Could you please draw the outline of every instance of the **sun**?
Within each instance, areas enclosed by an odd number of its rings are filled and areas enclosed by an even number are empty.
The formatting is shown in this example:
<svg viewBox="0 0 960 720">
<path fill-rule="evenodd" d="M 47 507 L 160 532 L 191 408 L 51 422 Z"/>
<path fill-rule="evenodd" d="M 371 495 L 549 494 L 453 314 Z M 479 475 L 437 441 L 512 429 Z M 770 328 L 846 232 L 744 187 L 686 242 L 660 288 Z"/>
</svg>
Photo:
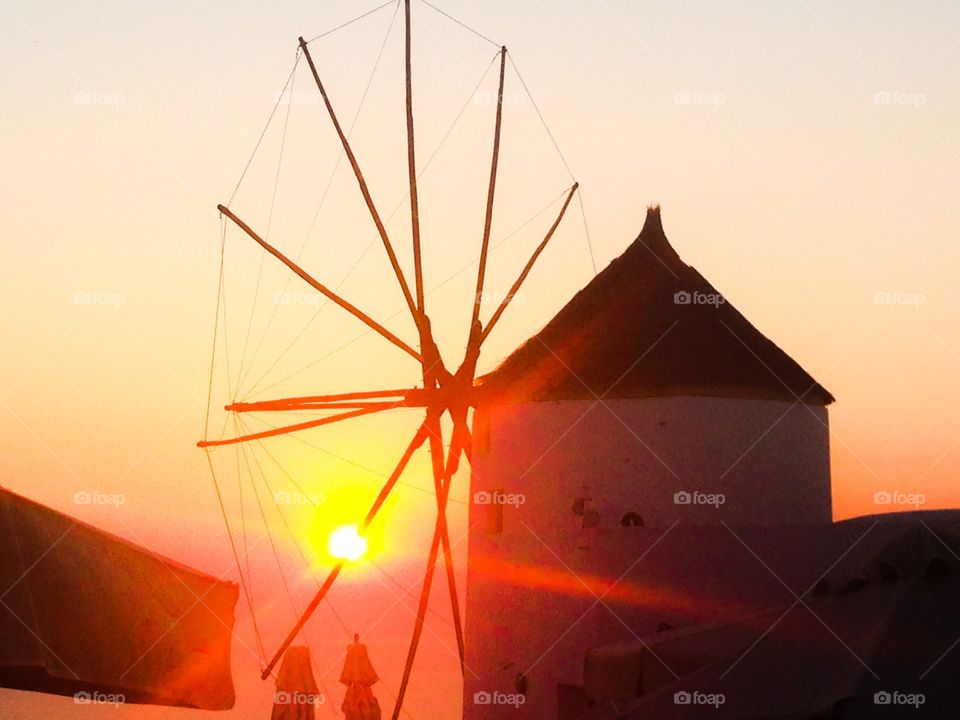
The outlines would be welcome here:
<svg viewBox="0 0 960 720">
<path fill-rule="evenodd" d="M 343 525 L 332 532 L 328 541 L 328 551 L 332 557 L 356 562 L 366 554 L 368 547 L 368 540 L 359 534 L 356 525 Z"/>
</svg>

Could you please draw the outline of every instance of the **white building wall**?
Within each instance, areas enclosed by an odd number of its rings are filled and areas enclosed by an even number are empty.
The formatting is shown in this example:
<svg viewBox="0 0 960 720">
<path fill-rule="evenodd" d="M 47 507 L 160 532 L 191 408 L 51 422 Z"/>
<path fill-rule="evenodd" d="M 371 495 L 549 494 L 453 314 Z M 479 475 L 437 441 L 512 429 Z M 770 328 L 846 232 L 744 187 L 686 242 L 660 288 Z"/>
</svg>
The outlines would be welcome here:
<svg viewBox="0 0 960 720">
<path fill-rule="evenodd" d="M 673 594 L 632 566 L 645 548 L 676 522 L 696 525 L 729 541 L 732 537 L 723 526 L 820 525 L 832 522 L 826 408 L 752 399 L 676 397 L 591 402 L 563 401 L 481 409 L 476 415 L 466 619 L 468 672 L 465 683 L 464 716 L 467 720 L 502 718 L 550 720 L 557 717 L 557 685 L 580 683 L 584 651 L 591 647 L 655 631 L 659 622 L 680 623 L 717 616 L 722 610 L 697 603 L 697 586 L 714 592 L 731 570 L 717 553 L 684 543 L 656 549 L 676 556 L 675 576 L 688 584 L 689 593 Z M 475 692 L 514 693 L 517 673 L 526 674 L 527 695 L 521 707 L 474 704 Z M 784 591 L 737 542 L 728 549 L 747 572 L 759 571 L 756 583 L 772 583 L 769 593 Z M 607 601 L 615 606 L 615 614 L 595 598 L 626 572 L 625 580 Z M 645 527 L 625 530 L 620 523 L 629 512 L 641 516 Z M 730 591 L 733 612 L 757 609 L 746 601 L 739 605 L 735 586 Z"/>
<path fill-rule="evenodd" d="M 602 403 L 576 401 L 533 403 L 478 412 L 475 423 L 477 448 L 472 481 L 473 492 L 498 490 L 525 495 L 524 515 L 542 524 L 546 532 L 576 532 L 583 523 L 570 509 L 578 498 L 589 497 L 586 507 L 599 513 L 602 526 L 619 525 L 625 512 L 638 512 L 648 526 L 666 526 L 680 519 L 699 523 L 760 524 L 831 522 L 828 427 L 826 408 L 776 401 L 693 397 L 606 400 Z M 680 492 L 724 495 L 722 505 L 697 496 L 690 505 L 675 504 L 674 494 Z"/>
</svg>

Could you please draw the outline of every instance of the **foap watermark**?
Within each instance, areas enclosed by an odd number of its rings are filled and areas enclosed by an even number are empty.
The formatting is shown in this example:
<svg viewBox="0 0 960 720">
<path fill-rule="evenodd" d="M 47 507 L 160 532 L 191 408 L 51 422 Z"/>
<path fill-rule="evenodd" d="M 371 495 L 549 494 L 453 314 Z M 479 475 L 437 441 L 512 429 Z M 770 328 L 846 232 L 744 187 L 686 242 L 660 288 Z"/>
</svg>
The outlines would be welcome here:
<svg viewBox="0 0 960 720">
<path fill-rule="evenodd" d="M 105 693 L 97 691 L 87 692 L 89 691 L 79 691 L 73 695 L 75 704 L 82 705 L 112 705 L 116 707 L 125 704 L 126 699 L 124 694 L 116 693 Z"/>
<path fill-rule="evenodd" d="M 926 503 L 926 499 L 924 493 L 908 493 L 897 491 L 879 491 L 874 494 L 873 499 L 875 505 L 889 506 L 908 507 L 918 508 Z"/>
<path fill-rule="evenodd" d="M 126 99 L 125 95 L 117 93 L 110 93 L 98 91 L 79 91 L 73 94 L 73 103 L 78 106 L 102 106 L 118 108 L 126 103 Z"/>
<path fill-rule="evenodd" d="M 478 491 L 473 495 L 474 504 L 479 505 L 507 505 L 517 507 L 525 503 L 525 496 L 521 493 L 505 493 L 501 491 Z"/>
<path fill-rule="evenodd" d="M 484 290 L 476 296 L 481 305 L 499 305 L 506 300 L 516 305 L 523 305 L 526 301 L 525 295 L 521 293 L 510 294 L 499 291 L 488 290 Z"/>
<path fill-rule="evenodd" d="M 875 105 L 890 106 L 909 106 L 918 109 L 927 103 L 927 96 L 921 93 L 908 93 L 889 91 L 879 91 L 873 94 L 873 102 Z"/>
<path fill-rule="evenodd" d="M 276 691 L 274 698 L 274 703 L 281 705 L 304 706 L 312 706 L 317 707 L 326 703 L 325 695 L 318 693 L 308 693 L 297 691 L 293 692 L 283 691 Z"/>
<path fill-rule="evenodd" d="M 926 303 L 926 295 L 919 293 L 911 293 L 899 291 L 876 291 L 873 296 L 873 301 L 875 305 L 896 306 L 907 306 L 917 309 Z"/>
<path fill-rule="evenodd" d="M 925 703 L 925 695 L 921 693 L 907 693 L 896 691 L 879 691 L 874 694 L 873 699 L 875 705 L 886 705 L 909 706 L 914 708 L 918 708 Z"/>
<path fill-rule="evenodd" d="M 316 293 L 301 293 L 281 291 L 273 294 L 273 301 L 275 305 L 282 306 L 305 306 L 320 307 L 322 300 L 321 294 Z"/>
<path fill-rule="evenodd" d="M 73 503 L 77 505 L 90 505 L 119 507 L 125 504 L 125 495 L 120 493 L 106 493 L 98 491 L 78 491 L 73 494 Z"/>
<path fill-rule="evenodd" d="M 104 306 L 118 308 L 126 303 L 126 296 L 118 293 L 80 290 L 74 293 L 73 298 L 73 304 L 80 306 Z"/>
<path fill-rule="evenodd" d="M 683 106 L 704 106 L 718 108 L 722 106 L 726 103 L 726 96 L 721 93 L 710 92 L 690 91 L 677 91 L 673 96 L 673 104 Z"/>
<path fill-rule="evenodd" d="M 679 305 L 700 305 L 718 307 L 726 302 L 724 297 L 718 293 L 706 293 L 699 291 L 690 292 L 685 290 L 674 293 L 673 298 L 674 304 Z"/>
<path fill-rule="evenodd" d="M 684 691 L 675 692 L 673 698 L 675 705 L 686 705 L 709 706 L 717 709 L 724 704 L 726 699 L 724 694 L 720 693 L 706 693 L 698 691 Z"/>
<path fill-rule="evenodd" d="M 491 692 L 485 691 L 479 691 L 474 694 L 473 699 L 475 705 L 495 705 L 510 706 L 518 708 L 525 703 L 526 697 L 520 693 L 507 693 L 496 691 Z"/>
<path fill-rule="evenodd" d="M 274 502 L 278 505 L 291 505 L 295 506 L 304 505 L 308 505 L 317 506 L 324 502 L 324 495 L 317 493 L 313 493 L 309 494 L 300 492 L 293 492 L 279 491 L 274 494 Z"/>
<path fill-rule="evenodd" d="M 479 91 L 473 95 L 473 103 L 479 105 L 489 105 L 496 104 L 498 97 L 497 92 Z M 502 100 L 502 104 L 506 106 L 518 106 L 524 104 L 526 100 L 525 96 L 520 93 L 510 93 L 504 92 Z"/>
<path fill-rule="evenodd" d="M 672 498 L 675 505 L 681 505 L 710 506 L 717 508 L 725 504 L 726 500 L 725 495 L 721 493 L 705 493 L 698 491 L 677 491 Z"/>
</svg>

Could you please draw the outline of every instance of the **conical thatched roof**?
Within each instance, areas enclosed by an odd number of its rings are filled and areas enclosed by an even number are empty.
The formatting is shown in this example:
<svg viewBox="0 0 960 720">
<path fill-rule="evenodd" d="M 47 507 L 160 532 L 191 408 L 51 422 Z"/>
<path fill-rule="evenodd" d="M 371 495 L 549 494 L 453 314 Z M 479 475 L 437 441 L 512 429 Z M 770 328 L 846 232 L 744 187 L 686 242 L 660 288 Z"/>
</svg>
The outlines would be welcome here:
<svg viewBox="0 0 960 720">
<path fill-rule="evenodd" d="M 758 398 L 827 405 L 835 399 L 802 368 L 751 324 L 703 276 L 682 261 L 665 236 L 658 207 L 650 209 L 640 235 L 627 250 L 575 296 L 541 331 L 522 345 L 493 372 L 480 379 L 482 402 L 494 403 L 548 400 L 672 396 L 709 396 Z"/>
</svg>

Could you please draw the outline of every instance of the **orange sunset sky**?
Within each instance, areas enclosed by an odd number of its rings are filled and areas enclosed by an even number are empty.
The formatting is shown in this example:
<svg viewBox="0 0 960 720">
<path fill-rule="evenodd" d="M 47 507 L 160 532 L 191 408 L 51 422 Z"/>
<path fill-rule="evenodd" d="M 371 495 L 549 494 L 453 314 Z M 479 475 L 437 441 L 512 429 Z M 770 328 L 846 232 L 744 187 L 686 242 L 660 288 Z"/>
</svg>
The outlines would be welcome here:
<svg viewBox="0 0 960 720">
<path fill-rule="evenodd" d="M 545 322 L 638 234 L 648 205 L 661 203 L 666 232 L 681 256 L 838 398 L 830 410 L 835 517 L 877 512 L 876 491 L 921 494 L 926 509 L 960 505 L 960 294 L 955 283 L 960 254 L 960 6 L 953 2 L 668 1 L 442 0 L 439 6 L 508 48 L 575 177 L 568 173 L 512 67 L 507 73 L 502 154 L 487 287 L 493 299 L 502 296 L 551 222 L 565 188 L 580 181 L 593 258 L 578 201 L 484 350 L 480 371 L 488 370 Z M 7 0 L 0 4 L 0 222 L 5 260 L 0 293 L 0 433 L 5 487 L 214 575 L 237 580 L 205 458 L 195 445 L 203 434 L 221 235 L 216 204 L 228 202 L 272 108 L 278 107 L 230 208 L 306 268 L 410 342 L 416 335 L 376 235 L 303 60 L 283 96 L 301 34 L 310 39 L 377 5 L 373 2 L 100 2 L 93 5 Z M 454 125 L 420 184 L 428 310 L 448 365 L 459 365 L 472 299 L 492 142 L 495 47 L 418 2 L 414 4 L 414 75 L 420 169 Z M 215 361 L 211 434 L 220 436 L 227 400 L 409 386 L 419 382 L 419 366 L 344 314 L 319 304 L 315 295 L 232 226 L 225 235 L 226 339 Z M 384 706 L 392 706 L 435 510 L 425 452 L 387 504 L 368 561 L 351 569 L 309 626 L 308 638 L 334 705 L 342 699 L 333 666 L 350 630 L 368 634 Z M 403 106 L 402 19 L 391 6 L 310 45 L 404 265 L 412 279 Z M 289 507 L 294 534 L 316 568 L 326 567 L 325 534 L 339 523 L 358 521 L 416 427 L 417 412 L 399 411 L 275 441 L 270 447 L 319 499 L 320 509 Z M 215 451 L 233 529 L 246 538 L 267 653 L 272 653 L 294 618 L 248 489 L 243 513 L 232 454 Z M 455 717 L 460 705 L 454 638 L 444 592 L 437 592 L 408 704 L 415 717 Z M 259 681 L 259 655 L 246 606 L 240 600 L 233 666 L 239 701 L 229 717 L 266 718 L 273 688 Z M 0 717 L 87 717 L 69 700 L 0 690 Z M 314 589 L 276 512 L 266 518 L 294 584 L 295 606 L 303 607 Z M 459 473 L 450 511 L 454 544 L 467 533 L 467 475 Z M 122 718 L 195 718 L 198 712 L 129 706 L 100 712 Z M 78 504 L 77 492 L 121 496 L 116 504 Z"/>
</svg>

